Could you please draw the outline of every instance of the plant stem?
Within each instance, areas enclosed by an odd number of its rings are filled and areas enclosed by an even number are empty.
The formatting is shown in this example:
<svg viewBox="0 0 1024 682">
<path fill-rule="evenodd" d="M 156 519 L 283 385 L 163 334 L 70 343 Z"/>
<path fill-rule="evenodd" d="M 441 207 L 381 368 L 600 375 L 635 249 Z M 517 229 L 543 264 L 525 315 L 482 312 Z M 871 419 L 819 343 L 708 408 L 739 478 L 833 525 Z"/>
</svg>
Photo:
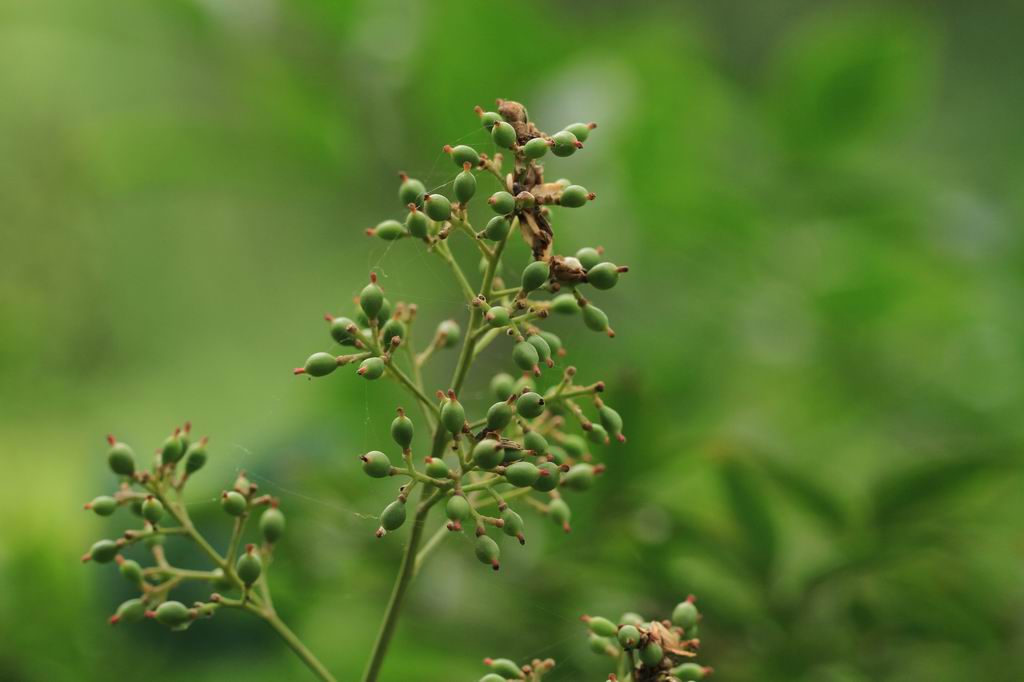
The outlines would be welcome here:
<svg viewBox="0 0 1024 682">
<path fill-rule="evenodd" d="M 337 682 L 331 674 L 315 656 L 285 624 L 275 613 L 256 609 L 250 609 L 266 621 L 311 671 L 321 680 L 325 682 Z"/>
</svg>

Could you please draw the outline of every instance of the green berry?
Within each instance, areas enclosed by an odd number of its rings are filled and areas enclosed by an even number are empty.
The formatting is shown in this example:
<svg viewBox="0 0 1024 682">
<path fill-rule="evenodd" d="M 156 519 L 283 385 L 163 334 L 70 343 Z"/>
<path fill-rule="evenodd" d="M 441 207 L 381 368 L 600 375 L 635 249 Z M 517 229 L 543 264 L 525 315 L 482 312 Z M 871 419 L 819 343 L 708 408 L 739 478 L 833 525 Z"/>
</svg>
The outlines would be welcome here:
<svg viewBox="0 0 1024 682">
<path fill-rule="evenodd" d="M 119 571 L 122 576 L 131 583 L 136 585 L 142 581 L 143 577 L 143 570 L 139 563 L 133 560 L 123 560 L 119 566 Z"/>
<path fill-rule="evenodd" d="M 582 307 L 583 320 L 586 326 L 593 331 L 604 332 L 609 332 L 609 324 L 607 316 L 602 310 L 591 304 Z"/>
<path fill-rule="evenodd" d="M 602 617 L 595 616 L 586 618 L 586 623 L 591 632 L 601 637 L 615 637 L 618 632 L 617 626 L 609 620 Z"/>
<path fill-rule="evenodd" d="M 498 570 L 500 566 L 499 561 L 500 549 L 495 541 L 486 535 L 482 535 L 477 538 L 475 549 L 475 553 L 477 558 L 483 563 L 491 565 L 494 570 Z"/>
<path fill-rule="evenodd" d="M 303 367 L 296 371 L 297 374 L 306 374 L 313 377 L 322 377 L 327 375 L 334 371 L 338 366 L 337 357 L 325 352 L 317 352 L 310 356 L 305 362 Z"/>
<path fill-rule="evenodd" d="M 498 442 L 491 439 L 486 439 L 477 443 L 472 452 L 472 457 L 475 464 L 480 468 L 486 470 L 492 469 L 502 462 L 504 454 L 498 446 Z"/>
<path fill-rule="evenodd" d="M 221 505 L 225 512 L 232 516 L 240 516 L 246 512 L 248 503 L 245 497 L 240 493 L 234 490 L 223 492 L 221 499 Z"/>
<path fill-rule="evenodd" d="M 456 494 L 448 499 L 445 510 L 446 515 L 451 521 L 460 523 L 468 518 L 471 513 L 470 504 L 464 496 Z"/>
<path fill-rule="evenodd" d="M 601 424 L 592 424 L 590 429 L 586 433 L 588 439 L 595 444 L 608 444 L 609 440 L 607 432 Z"/>
<path fill-rule="evenodd" d="M 566 462 L 569 458 L 568 454 L 561 446 L 555 445 L 549 445 L 548 455 L 553 463 L 560 466 Z M 548 407 L 549 411 L 553 405 L 549 405 Z"/>
<path fill-rule="evenodd" d="M 692 639 L 698 638 L 699 634 L 699 626 L 695 625 L 687 630 L 686 631 L 686 636 Z"/>
<path fill-rule="evenodd" d="M 484 233 L 487 238 L 493 241 L 502 241 L 507 235 L 512 225 L 503 215 L 492 217 L 485 227 Z"/>
<path fill-rule="evenodd" d="M 490 383 L 490 389 L 495 398 L 499 400 L 505 400 L 515 392 L 515 379 L 510 375 L 506 373 L 499 373 L 493 377 Z"/>
<path fill-rule="evenodd" d="M 625 439 L 622 434 L 623 421 L 622 418 L 616 410 L 606 405 L 602 405 L 599 409 L 599 414 L 601 423 L 607 431 L 609 435 L 616 438 L 621 441 Z"/>
<path fill-rule="evenodd" d="M 342 345 L 353 345 L 353 337 L 349 329 L 355 325 L 354 321 L 346 317 L 331 318 L 330 325 L 330 333 L 333 340 Z"/>
<path fill-rule="evenodd" d="M 515 199 L 513 195 L 505 191 L 498 191 L 491 195 L 487 202 L 495 213 L 503 216 L 512 213 L 515 208 Z"/>
<path fill-rule="evenodd" d="M 362 467 L 365 473 L 371 477 L 376 478 L 383 478 L 390 475 L 392 467 L 389 459 L 385 453 L 378 451 L 371 451 L 359 457 L 363 463 Z"/>
<path fill-rule="evenodd" d="M 588 644 L 593 652 L 599 655 L 612 655 L 613 651 L 617 651 L 610 640 L 593 634 L 591 634 L 588 639 Z"/>
<path fill-rule="evenodd" d="M 193 620 L 193 612 L 180 602 L 176 601 L 167 601 L 162 603 L 156 608 L 154 617 L 159 623 L 173 628 L 181 626 Z"/>
<path fill-rule="evenodd" d="M 551 348 L 543 337 L 538 334 L 534 334 L 527 337 L 525 340 L 536 348 L 540 361 L 547 363 L 549 366 L 553 366 L 553 362 L 548 362 L 551 358 L 552 354 Z"/>
<path fill-rule="evenodd" d="M 403 525 L 406 519 L 406 503 L 400 500 L 395 500 L 385 507 L 380 517 L 381 527 L 386 531 L 392 531 L 397 529 Z"/>
<path fill-rule="evenodd" d="M 460 203 L 465 204 L 474 196 L 477 186 L 477 182 L 473 173 L 468 170 L 464 170 L 457 175 L 454 181 L 453 186 L 454 193 L 457 199 Z"/>
<path fill-rule="evenodd" d="M 550 265 L 545 261 L 533 261 L 524 268 L 521 280 L 521 287 L 523 291 L 530 292 L 540 288 L 548 280 L 550 273 Z"/>
<path fill-rule="evenodd" d="M 164 511 L 164 505 L 152 495 L 146 498 L 142 504 L 142 510 L 143 518 L 147 520 L 150 524 L 156 525 L 158 521 L 162 518 Z"/>
<path fill-rule="evenodd" d="M 617 266 L 609 262 L 602 262 L 587 270 L 587 282 L 599 290 L 605 290 L 613 288 L 618 282 L 620 272 Z"/>
<path fill-rule="evenodd" d="M 412 442 L 414 435 L 414 426 L 412 421 L 401 408 L 398 409 L 398 416 L 391 422 L 390 431 L 392 437 L 399 446 L 404 450 L 408 449 Z"/>
<path fill-rule="evenodd" d="M 687 662 L 679 665 L 671 670 L 672 675 L 681 680 L 692 682 L 703 679 L 707 675 L 708 669 L 696 663 L 691 662 Z"/>
<path fill-rule="evenodd" d="M 583 247 L 576 252 L 575 256 L 585 270 L 589 270 L 601 262 L 601 255 L 599 251 L 592 247 Z"/>
<path fill-rule="evenodd" d="M 539 360 L 539 355 L 535 347 L 526 341 L 523 341 L 516 344 L 513 349 L 513 359 L 516 365 L 525 371 L 532 371 L 539 372 L 538 364 Z"/>
<path fill-rule="evenodd" d="M 677 605 L 673 611 L 671 619 L 673 624 L 684 629 L 685 632 L 697 624 L 699 617 L 699 612 L 694 603 L 690 600 L 685 600 Z"/>
<path fill-rule="evenodd" d="M 511 405 L 506 401 L 501 401 L 493 404 L 488 410 L 486 420 L 486 427 L 488 431 L 493 431 L 497 432 L 502 430 L 511 422 L 513 415 L 513 411 Z"/>
<path fill-rule="evenodd" d="M 108 539 L 102 539 L 93 544 L 87 555 L 93 561 L 103 564 L 108 563 L 116 557 L 120 549 L 116 542 Z"/>
<path fill-rule="evenodd" d="M 502 513 L 500 518 L 503 520 L 502 530 L 506 535 L 517 538 L 521 544 L 525 544 L 525 538 L 524 534 L 525 524 L 521 516 L 511 509 L 505 509 Z"/>
<path fill-rule="evenodd" d="M 478 114 L 485 129 L 489 131 L 492 129 L 495 124 L 503 120 L 499 113 L 491 111 L 485 111 L 479 108 L 478 109 Z"/>
<path fill-rule="evenodd" d="M 369 357 L 362 361 L 356 373 L 368 380 L 375 380 L 379 378 L 383 375 L 385 368 L 385 362 L 379 357 Z"/>
<path fill-rule="evenodd" d="M 479 679 L 479 682 L 506 682 L 506 679 L 510 679 L 494 673 L 489 673 Z M 518 678 L 510 678 L 513 679 L 520 679 Z"/>
<path fill-rule="evenodd" d="M 588 489 L 592 486 L 594 479 L 594 467 L 588 463 L 578 463 L 570 468 L 562 479 L 562 485 L 567 488 L 577 491 L 583 491 Z"/>
<path fill-rule="evenodd" d="M 425 197 L 424 202 L 425 211 L 428 217 L 436 221 L 447 221 L 451 216 L 451 204 L 448 198 L 440 194 L 430 194 Z"/>
<path fill-rule="evenodd" d="M 570 156 L 576 152 L 578 147 L 577 144 L 578 140 L 574 134 L 566 130 L 564 130 L 552 136 L 553 145 L 552 152 L 559 157 L 566 157 Z"/>
<path fill-rule="evenodd" d="M 202 438 L 199 442 L 192 444 L 187 450 L 185 458 L 185 470 L 187 474 L 193 474 L 202 468 L 207 461 L 206 438 Z"/>
<path fill-rule="evenodd" d="M 175 463 L 180 460 L 184 453 L 184 446 L 180 436 L 180 432 L 177 431 L 164 441 L 161 451 L 161 461 L 164 463 Z"/>
<path fill-rule="evenodd" d="M 549 492 L 557 488 L 559 484 L 561 476 L 561 471 L 558 465 L 552 462 L 542 462 L 536 466 L 540 473 L 537 479 L 532 485 L 534 489 L 540 492 Z"/>
<path fill-rule="evenodd" d="M 640 659 L 644 665 L 651 667 L 658 665 L 664 657 L 663 649 L 658 643 L 651 641 L 646 644 L 640 651 Z"/>
<path fill-rule="evenodd" d="M 539 416 L 543 413 L 545 401 L 539 393 L 531 392 L 525 392 L 516 400 L 516 412 L 523 417 L 527 419 L 531 419 Z"/>
<path fill-rule="evenodd" d="M 135 470 L 134 454 L 131 448 L 127 445 L 121 442 L 117 442 L 112 436 L 108 436 L 108 441 L 110 445 L 110 449 L 108 453 L 108 465 L 115 474 L 126 476 L 131 476 Z"/>
<path fill-rule="evenodd" d="M 441 347 L 446 348 L 454 347 L 458 342 L 461 336 L 460 326 L 453 320 L 444 320 L 438 326 L 437 333 L 437 337 Z"/>
<path fill-rule="evenodd" d="M 410 178 L 404 177 L 399 189 L 399 198 L 403 206 L 407 206 L 411 204 L 418 206 L 422 204 L 425 194 L 425 187 L 421 181 Z"/>
<path fill-rule="evenodd" d="M 545 455 L 548 451 L 548 443 L 544 436 L 537 431 L 528 431 L 524 434 L 523 443 L 525 448 L 533 451 L 538 455 Z"/>
<path fill-rule="evenodd" d="M 618 628 L 617 637 L 620 644 L 624 649 L 629 650 L 636 647 L 640 640 L 640 633 L 635 624 L 627 623 Z"/>
<path fill-rule="evenodd" d="M 104 517 L 112 515 L 119 506 L 117 501 L 114 497 L 108 496 L 98 496 L 85 505 L 85 509 L 91 510 L 96 514 Z"/>
<path fill-rule="evenodd" d="M 109 620 L 110 624 L 125 623 L 133 623 L 141 621 L 145 616 L 146 609 L 144 600 L 138 598 L 134 598 L 126 601 L 119 605 L 115 613 Z"/>
<path fill-rule="evenodd" d="M 566 532 L 570 532 L 571 511 L 567 503 L 560 498 L 554 498 L 549 505 L 549 514 L 551 518 L 555 523 L 563 528 Z"/>
<path fill-rule="evenodd" d="M 429 228 L 427 216 L 421 211 L 415 208 L 407 214 L 405 221 L 405 228 L 411 236 L 420 239 L 427 237 Z"/>
<path fill-rule="evenodd" d="M 456 145 L 458 146 L 446 148 L 456 166 L 462 169 L 467 162 L 473 167 L 477 166 L 480 161 L 479 155 L 475 149 L 467 145 Z"/>
<path fill-rule="evenodd" d="M 537 481 L 540 476 L 540 471 L 537 466 L 530 462 L 520 461 L 508 466 L 505 472 L 505 476 L 509 483 L 516 487 L 530 487 Z"/>
<path fill-rule="evenodd" d="M 446 429 L 453 434 L 461 433 L 465 425 L 465 410 L 455 397 L 453 393 L 450 393 L 441 409 L 441 422 Z"/>
<path fill-rule="evenodd" d="M 393 338 L 397 337 L 401 340 L 405 338 L 406 332 L 406 327 L 403 322 L 395 318 L 390 318 L 385 324 L 382 330 L 381 335 L 382 340 L 386 346 L 391 344 Z"/>
<path fill-rule="evenodd" d="M 427 457 L 425 470 L 427 475 L 436 479 L 445 479 L 449 477 L 449 470 L 447 465 L 442 458 Z"/>
<path fill-rule="evenodd" d="M 570 185 L 563 190 L 560 201 L 560 205 L 565 207 L 576 208 L 584 206 L 588 201 L 593 199 L 594 195 L 581 186 L 577 185 Z"/>
<path fill-rule="evenodd" d="M 255 551 L 255 546 L 251 544 L 246 547 L 246 551 L 239 556 L 235 566 L 235 571 L 238 577 L 246 586 L 250 586 L 258 580 L 262 572 L 262 562 L 259 556 Z"/>
<path fill-rule="evenodd" d="M 545 139 L 537 137 L 530 140 L 523 146 L 523 150 L 526 157 L 530 159 L 538 159 L 543 157 L 548 152 L 549 144 Z"/>
<path fill-rule="evenodd" d="M 566 434 L 562 440 L 562 445 L 570 456 L 574 458 L 579 458 L 584 456 L 588 450 L 587 442 L 583 437 L 576 434 Z"/>
<path fill-rule="evenodd" d="M 508 310 L 501 306 L 495 306 L 490 308 L 484 316 L 488 323 L 493 328 L 499 328 L 508 325 L 510 318 Z"/>
<path fill-rule="evenodd" d="M 492 139 L 497 146 L 508 149 L 512 148 L 515 144 L 517 138 L 515 130 L 510 124 L 504 121 L 499 121 L 494 124 L 490 130 Z"/>
<path fill-rule="evenodd" d="M 259 529 L 266 542 L 271 543 L 276 543 L 283 534 L 285 530 L 286 523 L 284 514 L 276 506 L 271 506 L 264 511 L 261 516 L 259 522 Z"/>
<path fill-rule="evenodd" d="M 390 219 L 378 223 L 370 232 L 372 236 L 376 236 L 386 241 L 393 241 L 409 235 L 404 225 L 396 220 Z"/>
<path fill-rule="evenodd" d="M 515 662 L 509 659 L 500 658 L 498 659 L 489 659 L 485 660 L 485 664 L 489 665 L 494 672 L 501 676 L 502 680 L 508 679 L 515 680 L 523 679 L 523 671 Z"/>
<path fill-rule="evenodd" d="M 585 142 L 591 130 L 596 127 L 596 124 L 587 124 L 577 122 L 579 123 L 574 123 L 566 127 L 565 130 L 571 133 L 581 142 Z"/>
<path fill-rule="evenodd" d="M 620 616 L 619 621 L 620 625 L 631 625 L 637 627 L 641 626 L 647 621 L 644 617 L 635 612 L 625 612 Z"/>
<path fill-rule="evenodd" d="M 541 337 L 545 341 L 549 348 L 549 352 L 552 357 L 558 354 L 561 350 L 563 346 L 561 339 L 555 334 L 551 332 L 542 330 L 537 336 Z"/>
<path fill-rule="evenodd" d="M 557 295 L 551 302 L 551 310 L 556 313 L 563 314 L 574 314 L 578 312 L 580 308 L 574 295 L 570 293 Z"/>
<path fill-rule="evenodd" d="M 360 307 L 366 316 L 368 320 L 376 318 L 383 308 L 384 302 L 384 293 L 376 283 L 376 278 L 375 274 L 371 274 L 371 282 L 362 289 L 359 298 Z"/>
</svg>

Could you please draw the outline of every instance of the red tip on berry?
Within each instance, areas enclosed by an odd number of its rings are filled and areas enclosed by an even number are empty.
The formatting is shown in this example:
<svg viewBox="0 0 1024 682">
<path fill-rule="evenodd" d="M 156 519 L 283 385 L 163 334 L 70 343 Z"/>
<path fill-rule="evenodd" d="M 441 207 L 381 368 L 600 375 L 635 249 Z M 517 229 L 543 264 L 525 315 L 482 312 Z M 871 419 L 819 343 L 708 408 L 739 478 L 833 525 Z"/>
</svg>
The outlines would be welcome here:
<svg viewBox="0 0 1024 682">
<path fill-rule="evenodd" d="M 91 510 L 92 508 L 92 503 L 90 502 L 88 502 L 83 505 L 83 509 L 86 510 Z"/>
<path fill-rule="evenodd" d="M 570 533 L 571 531 L 571 527 L 569 523 L 564 523 L 563 525 L 563 529 L 565 533 Z"/>
<path fill-rule="evenodd" d="M 457 397 L 455 392 L 453 389 L 449 389 L 447 393 L 448 398 L 453 402 L 457 402 Z"/>
<path fill-rule="evenodd" d="M 591 122 L 587 124 L 587 128 L 592 130 L 599 126 L 596 122 Z"/>
<path fill-rule="evenodd" d="M 246 553 L 251 554 L 252 554 L 255 549 L 255 545 L 251 543 L 247 544 L 245 549 Z"/>
<path fill-rule="evenodd" d="M 92 556 L 91 557 L 91 553 L 85 553 L 81 558 L 81 563 L 85 563 L 91 560 Z"/>
<path fill-rule="evenodd" d="M 152 619 L 156 617 L 156 612 L 153 610 L 148 610 L 144 612 L 144 614 L 145 618 Z"/>
<path fill-rule="evenodd" d="M 469 162 L 465 162 L 463 165 L 464 171 L 468 171 L 472 168 L 472 164 Z"/>
<path fill-rule="evenodd" d="M 190 421 L 186 421 L 184 424 L 184 431 L 186 434 L 190 433 L 191 429 L 192 426 Z"/>
<path fill-rule="evenodd" d="M 375 533 L 376 537 L 379 538 L 383 538 L 386 534 L 387 531 L 382 527 L 379 527 Z"/>
<path fill-rule="evenodd" d="M 372 284 L 377 282 L 377 275 L 375 272 L 371 272 L 369 277 Z"/>
<path fill-rule="evenodd" d="M 366 228 L 364 231 L 367 236 L 371 236 L 371 237 L 375 236 L 376 232 L 377 231 L 373 228 Z"/>
<path fill-rule="evenodd" d="M 108 622 L 110 625 L 114 625 L 118 623 L 121 619 L 121 617 L 116 614 L 113 615 L 112 615 L 108 618 Z"/>
<path fill-rule="evenodd" d="M 603 464 L 598 464 L 593 467 L 593 472 L 598 475 L 602 474 L 606 469 L 606 466 Z"/>
<path fill-rule="evenodd" d="M 446 154 L 451 154 L 453 150 L 453 146 L 447 144 L 442 147 L 443 152 L 448 153 Z"/>
<path fill-rule="evenodd" d="M 483 659 L 483 663 L 488 666 L 491 666 L 493 663 L 493 659 L 486 657 L 487 658 Z M 479 107 L 476 108 L 479 109 Z"/>
<path fill-rule="evenodd" d="M 500 568 L 500 564 L 498 560 L 493 560 L 491 563 L 492 567 L 494 571 L 498 571 Z"/>
<path fill-rule="evenodd" d="M 115 438 L 112 434 L 108 434 L 106 437 L 107 442 L 110 446 L 114 446 L 117 442 Z"/>
</svg>

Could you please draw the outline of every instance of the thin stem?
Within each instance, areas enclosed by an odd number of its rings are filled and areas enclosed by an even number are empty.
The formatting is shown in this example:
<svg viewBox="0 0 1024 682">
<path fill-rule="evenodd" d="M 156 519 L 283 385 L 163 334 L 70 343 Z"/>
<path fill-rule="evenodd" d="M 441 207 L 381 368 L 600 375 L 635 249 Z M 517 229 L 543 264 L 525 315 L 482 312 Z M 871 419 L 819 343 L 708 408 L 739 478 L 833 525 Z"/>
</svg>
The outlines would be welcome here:
<svg viewBox="0 0 1024 682">
<path fill-rule="evenodd" d="M 434 250 L 449 266 L 452 270 L 461 289 L 467 301 L 470 302 L 475 298 L 475 293 L 473 290 L 461 268 L 455 260 L 447 246 L 444 242 L 438 242 Z"/>
<path fill-rule="evenodd" d="M 437 408 L 433 401 L 425 395 L 424 391 L 411 379 L 397 367 L 392 358 L 388 362 L 386 366 L 388 370 L 402 385 L 406 387 L 423 406 L 428 413 L 437 416 Z"/>
<path fill-rule="evenodd" d="M 425 560 L 442 542 L 451 533 L 445 525 L 442 525 L 428 540 L 423 546 L 416 556 L 414 565 L 413 574 L 414 578 L 418 574 Z"/>
<path fill-rule="evenodd" d="M 337 682 L 331 674 L 315 656 L 275 613 L 247 607 L 266 621 L 311 671 L 321 680 L 325 682 Z"/>
</svg>

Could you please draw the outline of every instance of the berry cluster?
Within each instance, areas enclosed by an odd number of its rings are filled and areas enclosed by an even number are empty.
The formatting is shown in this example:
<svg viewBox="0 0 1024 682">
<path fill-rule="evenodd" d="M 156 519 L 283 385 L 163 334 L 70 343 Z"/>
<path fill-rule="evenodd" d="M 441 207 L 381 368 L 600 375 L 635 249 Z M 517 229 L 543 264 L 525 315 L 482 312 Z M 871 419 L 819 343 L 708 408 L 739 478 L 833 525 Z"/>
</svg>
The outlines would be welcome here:
<svg viewBox="0 0 1024 682">
<path fill-rule="evenodd" d="M 691 682 L 702 679 L 713 671 L 710 667 L 702 666 L 693 661 L 700 643 L 698 636 L 698 622 L 701 617 L 692 595 L 675 607 L 670 620 L 647 621 L 640 614 L 629 612 L 620 616 L 617 623 L 599 616 L 582 616 L 590 632 L 590 647 L 597 654 L 611 657 L 617 661 L 617 672 L 609 676 L 609 680 L 623 682 Z"/>
<path fill-rule="evenodd" d="M 483 662 L 491 671 L 483 676 L 479 682 L 504 682 L 508 680 L 519 680 L 525 682 L 538 682 L 543 679 L 544 675 L 552 670 L 555 666 L 555 661 L 551 659 L 534 659 L 529 664 L 519 665 L 509 658 L 485 658 Z"/>
</svg>

